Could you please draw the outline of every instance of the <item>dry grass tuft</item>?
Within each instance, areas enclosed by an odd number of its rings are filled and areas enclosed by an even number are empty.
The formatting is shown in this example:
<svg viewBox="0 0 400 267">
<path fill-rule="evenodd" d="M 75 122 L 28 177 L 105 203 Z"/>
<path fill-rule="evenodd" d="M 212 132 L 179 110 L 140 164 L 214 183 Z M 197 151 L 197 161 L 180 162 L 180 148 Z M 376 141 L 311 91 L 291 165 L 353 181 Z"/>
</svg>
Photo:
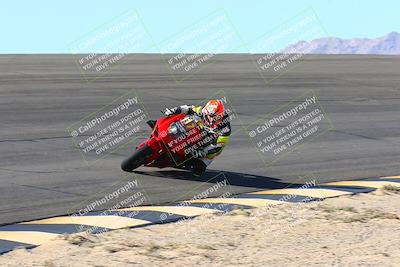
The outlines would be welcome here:
<svg viewBox="0 0 400 267">
<path fill-rule="evenodd" d="M 387 185 L 382 188 L 383 190 L 384 191 L 389 193 L 393 193 L 400 194 L 400 186 Z"/>
</svg>

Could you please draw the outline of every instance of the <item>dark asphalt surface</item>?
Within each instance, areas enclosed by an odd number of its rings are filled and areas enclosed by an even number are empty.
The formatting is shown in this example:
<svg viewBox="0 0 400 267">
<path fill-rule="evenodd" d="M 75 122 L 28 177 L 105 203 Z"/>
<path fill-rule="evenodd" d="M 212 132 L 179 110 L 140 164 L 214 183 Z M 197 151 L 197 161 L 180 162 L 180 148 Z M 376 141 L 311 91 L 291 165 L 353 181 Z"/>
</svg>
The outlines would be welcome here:
<svg viewBox="0 0 400 267">
<path fill-rule="evenodd" d="M 67 127 L 134 88 L 152 118 L 158 117 L 161 109 L 169 106 L 197 103 L 219 90 L 223 90 L 240 118 L 232 122 L 235 132 L 226 151 L 210 165 L 210 171 L 203 178 L 195 178 L 183 171 L 161 170 L 142 168 L 135 174 L 141 189 L 146 193 L 146 204 L 166 203 L 179 199 L 184 199 L 211 186 L 213 181 L 205 182 L 223 171 L 229 182 L 232 193 L 253 191 L 263 188 L 274 188 L 304 182 L 311 174 L 320 182 L 383 176 L 400 174 L 400 57 L 368 56 L 323 56 L 301 59 L 300 65 L 266 84 L 248 55 L 219 55 L 215 62 L 179 83 L 175 82 L 159 55 L 134 55 L 102 78 L 90 83 L 84 81 L 71 55 L 1 55 L 0 63 L 0 224 L 65 214 L 76 211 L 88 199 L 109 191 L 112 185 L 121 180 L 124 174 L 120 169 L 120 163 L 131 151 L 127 146 L 90 165 L 85 164 L 67 132 Z M 330 119 L 334 128 L 267 167 L 257 153 L 247 133 L 243 128 L 310 89 L 314 91 Z"/>
</svg>

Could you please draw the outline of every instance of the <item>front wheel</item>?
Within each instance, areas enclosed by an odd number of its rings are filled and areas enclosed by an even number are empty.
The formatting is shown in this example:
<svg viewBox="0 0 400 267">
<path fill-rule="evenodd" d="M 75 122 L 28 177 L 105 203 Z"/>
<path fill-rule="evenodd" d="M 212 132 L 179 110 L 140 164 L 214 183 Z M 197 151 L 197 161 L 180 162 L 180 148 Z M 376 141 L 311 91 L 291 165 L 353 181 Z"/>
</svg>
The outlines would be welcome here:
<svg viewBox="0 0 400 267">
<path fill-rule="evenodd" d="M 121 167 L 122 170 L 127 172 L 131 172 L 135 169 L 139 167 L 143 164 L 146 163 L 146 158 L 152 154 L 152 149 L 146 145 L 144 145 L 138 149 L 129 157 L 122 162 Z"/>
</svg>

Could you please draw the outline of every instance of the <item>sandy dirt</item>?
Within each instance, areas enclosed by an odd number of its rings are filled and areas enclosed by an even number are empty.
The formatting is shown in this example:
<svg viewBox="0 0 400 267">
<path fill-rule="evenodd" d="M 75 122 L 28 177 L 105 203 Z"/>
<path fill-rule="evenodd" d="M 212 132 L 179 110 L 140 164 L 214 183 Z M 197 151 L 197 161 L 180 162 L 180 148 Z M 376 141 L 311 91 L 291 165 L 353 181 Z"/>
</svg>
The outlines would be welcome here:
<svg viewBox="0 0 400 267">
<path fill-rule="evenodd" d="M 238 210 L 222 215 L 209 215 L 174 223 L 135 229 L 126 229 L 109 232 L 100 236 L 74 235 L 63 236 L 32 250 L 18 249 L 0 257 L 0 266 L 162 266 L 166 264 L 173 266 L 386 266 L 399 266 L 400 250 L 400 191 L 393 188 L 372 193 L 328 199 L 324 201 L 300 204 L 285 204 L 273 207 L 267 207 L 250 210 Z"/>
</svg>

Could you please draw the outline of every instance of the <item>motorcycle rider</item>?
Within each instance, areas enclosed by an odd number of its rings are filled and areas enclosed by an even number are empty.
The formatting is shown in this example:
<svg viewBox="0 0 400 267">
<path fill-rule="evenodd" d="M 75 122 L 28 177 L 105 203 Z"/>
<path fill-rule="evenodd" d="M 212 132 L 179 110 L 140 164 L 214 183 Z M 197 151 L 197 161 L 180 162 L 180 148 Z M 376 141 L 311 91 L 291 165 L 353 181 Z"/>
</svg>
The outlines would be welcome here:
<svg viewBox="0 0 400 267">
<path fill-rule="evenodd" d="M 168 116 L 181 113 L 189 115 L 195 115 L 201 123 L 200 127 L 208 133 L 209 135 L 214 137 L 211 143 L 205 147 L 193 151 L 192 156 L 193 156 L 189 161 L 195 174 L 200 176 L 204 173 L 208 165 L 219 155 L 220 155 L 223 149 L 226 145 L 229 139 L 231 132 L 231 128 L 229 120 L 229 114 L 225 108 L 222 100 L 217 99 L 213 99 L 208 101 L 205 106 L 184 105 L 177 107 L 165 109 L 164 114 Z"/>
</svg>

